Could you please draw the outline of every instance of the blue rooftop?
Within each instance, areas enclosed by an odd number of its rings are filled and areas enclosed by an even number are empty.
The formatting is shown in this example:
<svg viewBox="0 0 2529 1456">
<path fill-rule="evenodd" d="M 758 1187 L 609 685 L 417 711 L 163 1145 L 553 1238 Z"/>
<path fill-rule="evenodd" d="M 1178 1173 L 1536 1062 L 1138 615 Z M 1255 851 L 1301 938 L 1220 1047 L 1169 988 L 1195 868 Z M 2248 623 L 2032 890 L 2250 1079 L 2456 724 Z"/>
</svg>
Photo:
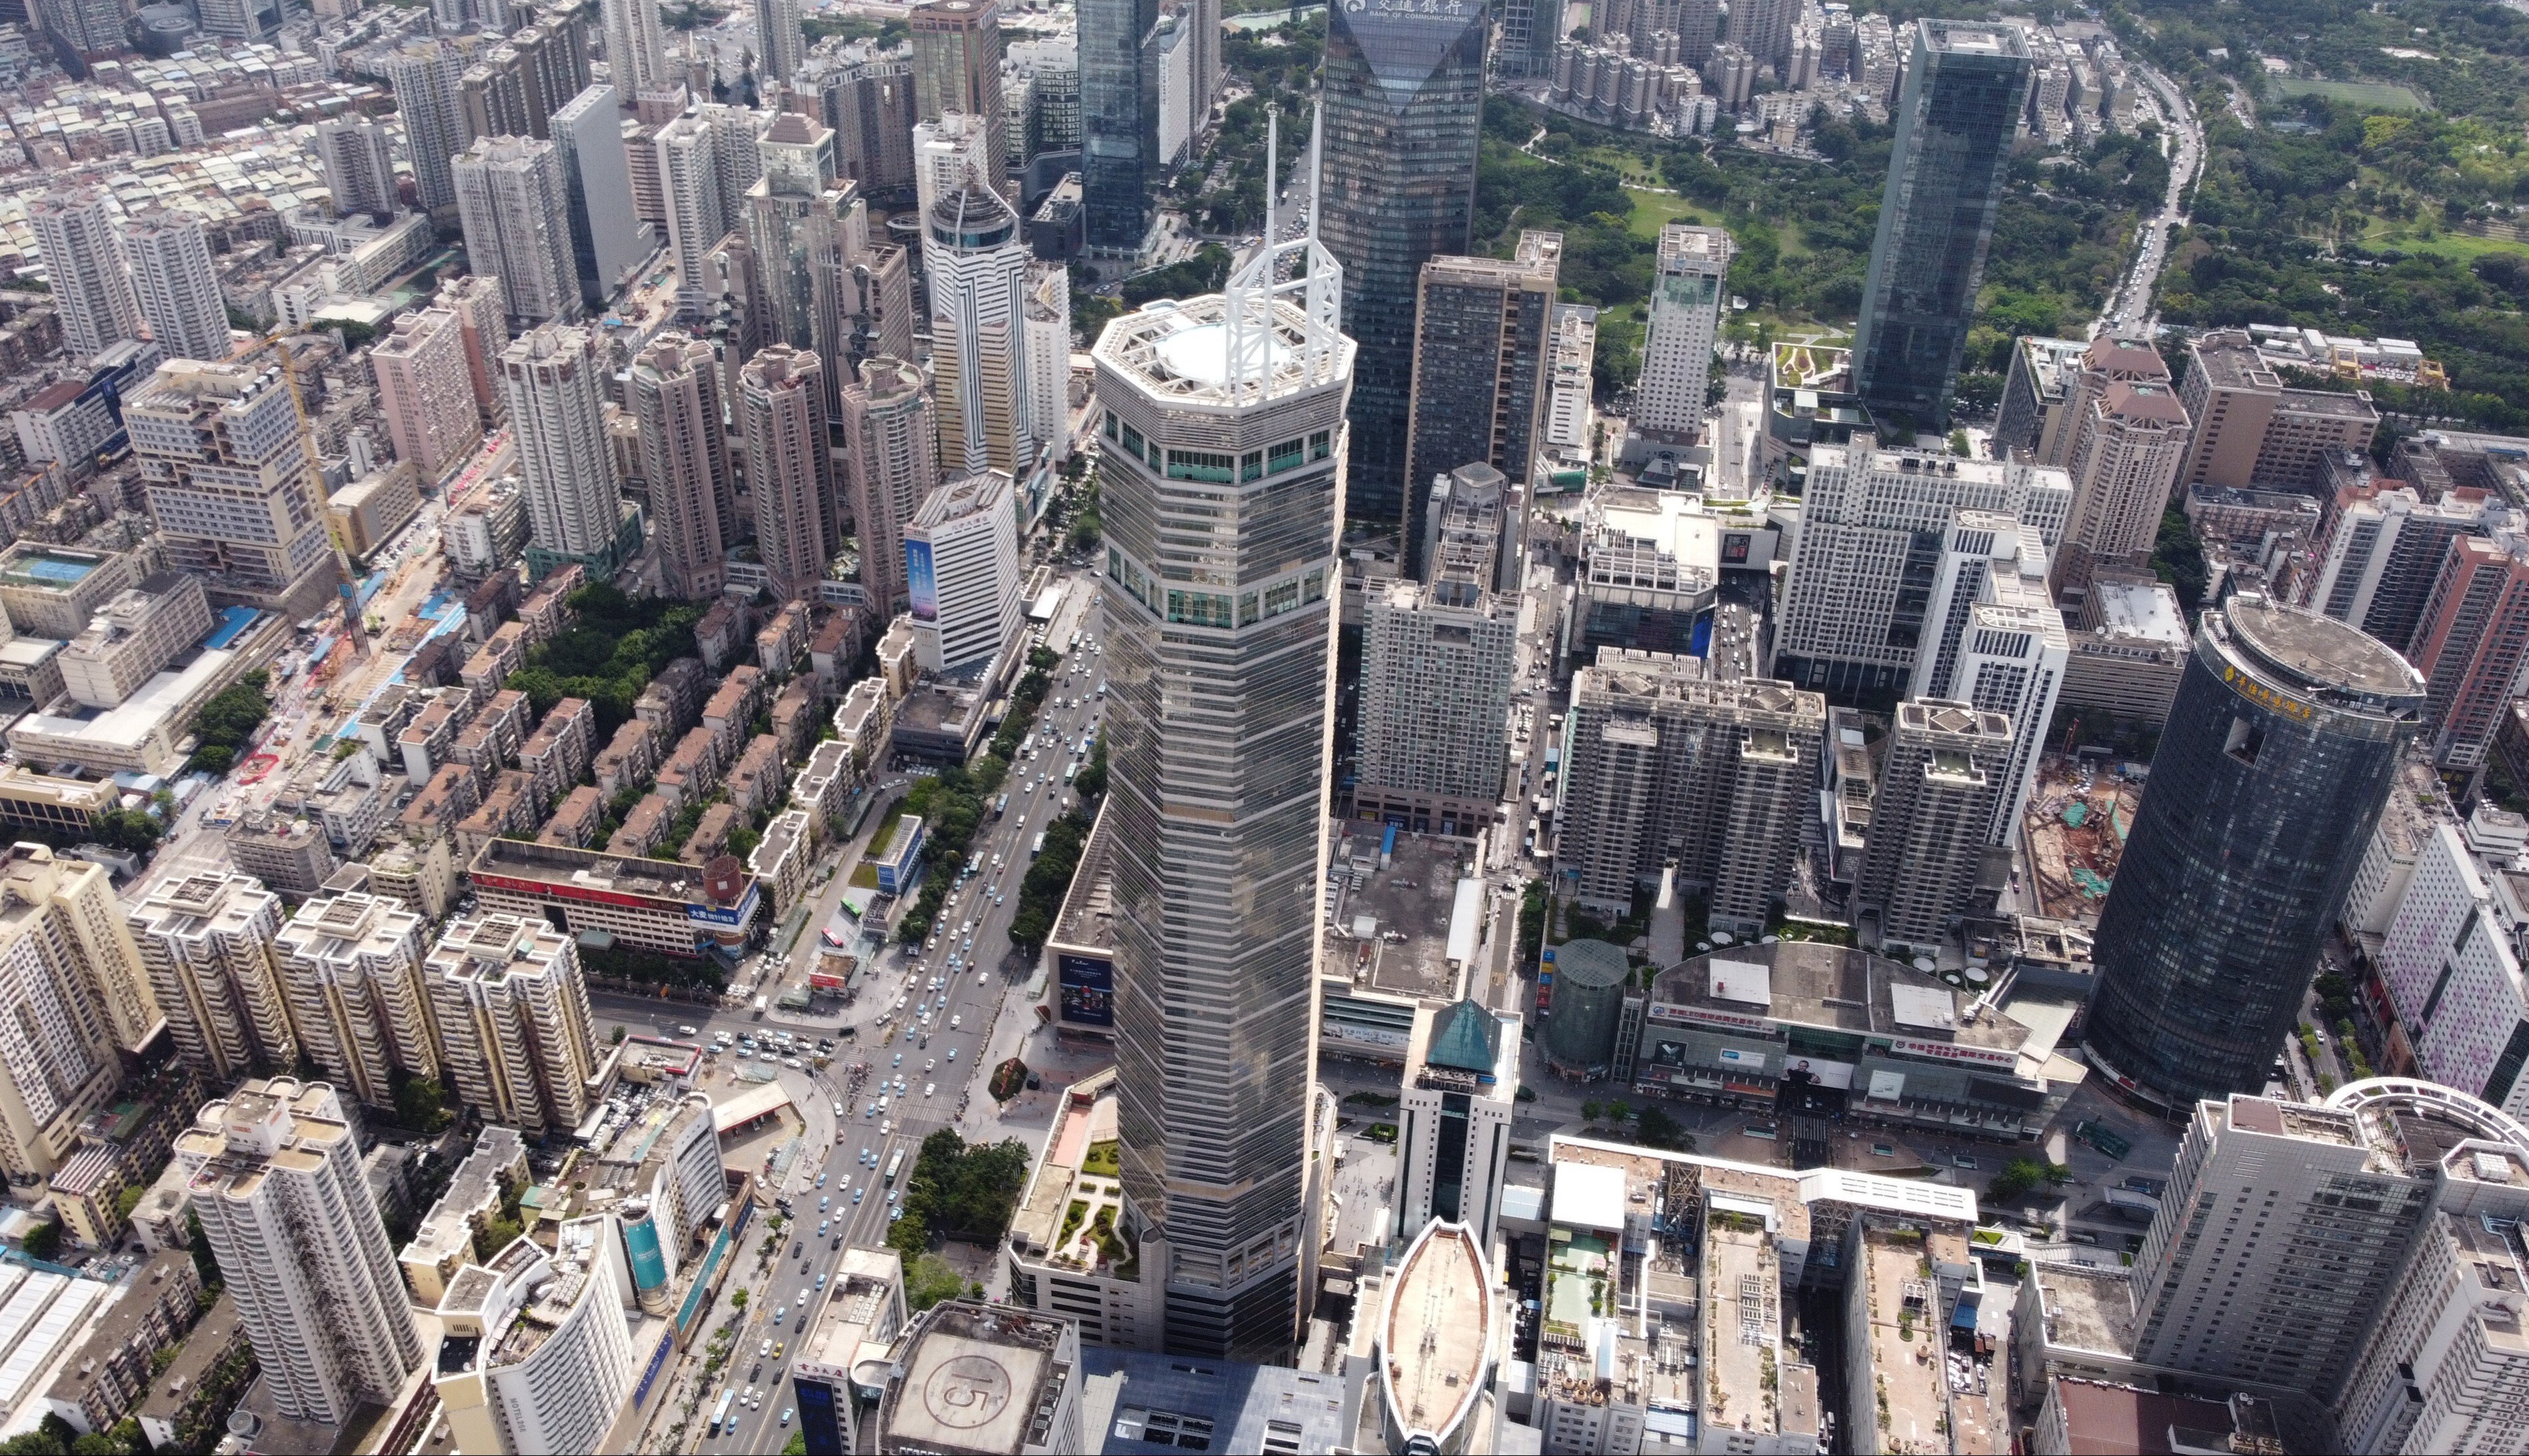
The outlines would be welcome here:
<svg viewBox="0 0 2529 1456">
<path fill-rule="evenodd" d="M 241 605 L 233 605 L 220 609 L 213 630 L 205 641 L 205 646 L 216 650 L 230 648 L 254 622 L 262 614 L 258 609 Z"/>
</svg>

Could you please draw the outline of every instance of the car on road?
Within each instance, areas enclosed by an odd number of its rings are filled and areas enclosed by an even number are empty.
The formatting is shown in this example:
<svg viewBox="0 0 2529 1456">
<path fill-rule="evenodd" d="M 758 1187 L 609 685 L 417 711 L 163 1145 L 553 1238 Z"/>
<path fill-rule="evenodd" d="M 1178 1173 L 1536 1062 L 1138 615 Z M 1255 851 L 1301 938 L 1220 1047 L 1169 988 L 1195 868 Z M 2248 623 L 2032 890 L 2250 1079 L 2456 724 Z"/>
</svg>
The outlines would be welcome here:
<svg viewBox="0 0 2529 1456">
<path fill-rule="evenodd" d="M 828 1173 L 821 1171 L 817 1177 L 815 1186 L 822 1188 L 826 1186 L 828 1178 Z"/>
<path fill-rule="evenodd" d="M 947 1051 L 946 1058 L 947 1062 L 954 1064 L 957 1058 L 957 1049 L 952 1047 Z"/>
<path fill-rule="evenodd" d="M 819 1229 L 820 1236 L 825 1235 L 830 1231 L 831 1220 L 821 1219 Z"/>
<path fill-rule="evenodd" d="M 962 1015 L 952 1015 L 949 1022 L 949 1029 L 953 1031 L 961 1028 L 962 1022 Z"/>
<path fill-rule="evenodd" d="M 937 1092 L 937 1086 L 936 1082 L 926 1083 L 923 1095 L 927 1098 L 935 1096 Z"/>
<path fill-rule="evenodd" d="M 682 1036 L 692 1037 L 698 1034 L 697 1028 L 689 1024 L 680 1024 L 677 1029 Z"/>
<path fill-rule="evenodd" d="M 769 1357 L 772 1353 L 773 1343 L 769 1338 L 761 1343 L 759 1351 L 759 1358 Z"/>
<path fill-rule="evenodd" d="M 779 1425 L 786 1427 L 792 1419 L 794 1408 L 790 1407 L 784 1407 L 779 1421 Z"/>
<path fill-rule="evenodd" d="M 863 1194 L 866 1190 L 855 1189 L 852 1194 L 852 1202 L 856 1207 L 862 1200 Z"/>
</svg>

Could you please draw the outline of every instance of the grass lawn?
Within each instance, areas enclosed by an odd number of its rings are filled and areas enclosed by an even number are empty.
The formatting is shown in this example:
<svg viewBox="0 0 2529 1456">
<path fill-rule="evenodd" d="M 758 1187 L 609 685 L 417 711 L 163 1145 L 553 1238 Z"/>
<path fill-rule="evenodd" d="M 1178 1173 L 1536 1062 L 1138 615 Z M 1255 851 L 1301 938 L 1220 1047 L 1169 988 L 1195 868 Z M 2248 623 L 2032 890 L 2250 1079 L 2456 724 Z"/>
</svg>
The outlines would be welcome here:
<svg viewBox="0 0 2529 1456">
<path fill-rule="evenodd" d="M 2452 259 L 2463 263 L 2491 253 L 2529 257 L 2529 244 L 2440 230 L 2429 236 L 2407 224 L 2373 218 L 2361 236 L 2362 245 L 2373 248 L 2394 248 Z"/>
<path fill-rule="evenodd" d="M 2409 87 L 2400 84 L 2276 78 L 2268 81 L 2268 93 L 2283 99 L 2302 95 L 2317 95 L 2333 101 L 2389 111 L 2426 111 L 2431 109 L 2424 99 Z"/>
<path fill-rule="evenodd" d="M 1628 229 L 1636 236 L 1654 241 L 1662 227 L 1672 221 L 1707 226 L 1725 226 L 1719 215 L 1687 198 L 1679 195 L 1629 188 L 1634 203 Z"/>
<path fill-rule="evenodd" d="M 847 884 L 852 887 L 874 890 L 878 888 L 877 870 L 874 863 L 865 860 L 855 866 L 847 878 Z"/>
</svg>

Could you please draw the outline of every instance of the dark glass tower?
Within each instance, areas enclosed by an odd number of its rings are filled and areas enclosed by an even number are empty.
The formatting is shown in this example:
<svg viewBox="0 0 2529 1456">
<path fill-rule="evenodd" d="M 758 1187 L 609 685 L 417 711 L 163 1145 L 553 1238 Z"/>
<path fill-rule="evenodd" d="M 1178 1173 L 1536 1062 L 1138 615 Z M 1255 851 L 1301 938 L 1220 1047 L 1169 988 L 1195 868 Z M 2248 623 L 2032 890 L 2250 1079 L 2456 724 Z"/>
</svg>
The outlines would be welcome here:
<svg viewBox="0 0 2529 1456">
<path fill-rule="evenodd" d="M 1926 19 L 1919 24 L 1898 109 L 1896 137 L 1867 275 L 1854 355 L 1858 388 L 1872 412 L 1901 415 L 1917 427 L 1945 426 L 2002 192 L 2007 156 L 2029 81 L 2031 63 L 2024 35 L 2016 26 Z"/>
<path fill-rule="evenodd" d="M 1344 270 L 1343 323 L 1358 345 L 1349 417 L 1353 446 L 1346 514 L 1348 522 L 1403 524 L 1407 442 L 1419 275 L 1425 262 L 1436 256 L 1469 252 L 1489 14 L 1480 0 L 1348 0 L 1331 8 L 1322 73 L 1324 134 L 1322 239 Z"/>
<path fill-rule="evenodd" d="M 2260 1086 L 2313 976 L 2323 934 L 2336 917 L 2418 722 L 2425 685 L 2401 657 L 2354 627 L 2245 594 L 2204 615 L 2152 767 L 2149 782 L 2094 942 L 2098 983 L 2087 1015 L 2086 1042 L 2092 1065 L 2128 1092 L 2175 1109 Z"/>
<path fill-rule="evenodd" d="M 1081 76 L 1083 203 L 1087 245 L 1096 250 L 1128 251 L 1139 247 L 1149 228 L 1153 190 L 1157 186 L 1158 78 L 1152 41 L 1160 15 L 1157 0 L 1079 0 L 1078 42 Z"/>
</svg>

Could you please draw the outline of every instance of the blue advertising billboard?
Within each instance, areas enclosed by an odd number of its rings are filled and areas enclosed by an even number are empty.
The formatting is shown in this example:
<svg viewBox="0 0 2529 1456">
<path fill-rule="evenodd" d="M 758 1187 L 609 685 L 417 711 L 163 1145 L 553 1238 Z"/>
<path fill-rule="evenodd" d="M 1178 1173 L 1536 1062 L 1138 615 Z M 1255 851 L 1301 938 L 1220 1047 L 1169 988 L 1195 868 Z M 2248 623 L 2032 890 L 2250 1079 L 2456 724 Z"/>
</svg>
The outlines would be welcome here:
<svg viewBox="0 0 2529 1456">
<path fill-rule="evenodd" d="M 915 621 L 936 622 L 938 614 L 938 592 L 932 547 L 929 542 L 909 539 L 905 545 L 908 586 L 911 601 L 911 614 Z"/>
<path fill-rule="evenodd" d="M 1061 1021 L 1077 1025 L 1109 1027 L 1113 1025 L 1112 998 L 1113 976 L 1110 959 L 1063 953 L 1057 957 Z"/>
</svg>

